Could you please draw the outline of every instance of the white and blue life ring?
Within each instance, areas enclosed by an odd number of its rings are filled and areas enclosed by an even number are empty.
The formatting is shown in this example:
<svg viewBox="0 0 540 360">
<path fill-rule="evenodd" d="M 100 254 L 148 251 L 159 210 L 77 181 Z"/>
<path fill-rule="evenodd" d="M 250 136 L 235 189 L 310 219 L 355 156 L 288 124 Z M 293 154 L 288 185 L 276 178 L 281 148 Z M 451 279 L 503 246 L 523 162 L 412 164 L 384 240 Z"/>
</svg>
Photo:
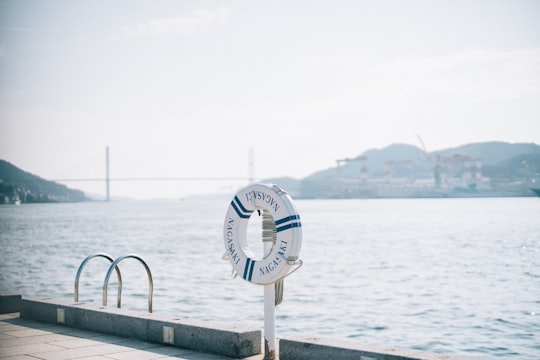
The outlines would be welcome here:
<svg viewBox="0 0 540 360">
<path fill-rule="evenodd" d="M 288 275 L 297 263 L 302 240 L 302 230 L 300 217 L 289 195 L 276 185 L 268 184 L 253 184 L 239 191 L 234 197 L 230 204 L 226 214 L 223 233 L 225 242 L 226 256 L 237 274 L 241 275 L 244 280 L 257 284 L 264 285 L 274 283 Z M 264 258 L 256 258 L 247 243 L 247 227 L 250 216 L 257 210 L 266 210 L 274 219 L 276 230 L 276 240 L 270 252 Z"/>
</svg>

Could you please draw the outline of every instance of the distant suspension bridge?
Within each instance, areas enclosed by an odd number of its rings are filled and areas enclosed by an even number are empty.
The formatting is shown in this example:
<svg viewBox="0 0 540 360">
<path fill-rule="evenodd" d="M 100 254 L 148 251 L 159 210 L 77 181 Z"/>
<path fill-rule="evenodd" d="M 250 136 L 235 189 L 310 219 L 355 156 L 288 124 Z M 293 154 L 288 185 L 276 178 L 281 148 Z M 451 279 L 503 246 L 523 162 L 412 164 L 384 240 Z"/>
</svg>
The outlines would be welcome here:
<svg viewBox="0 0 540 360">
<path fill-rule="evenodd" d="M 110 181 L 143 181 L 145 182 L 150 181 L 249 181 L 249 183 L 255 182 L 254 171 L 254 159 L 253 150 L 250 148 L 249 157 L 249 177 L 169 177 L 131 177 L 111 178 L 110 175 L 109 148 L 107 145 L 106 150 L 106 174 L 105 178 L 77 178 L 55 179 L 52 181 L 63 182 L 105 182 L 106 188 L 106 201 L 110 201 Z"/>
</svg>

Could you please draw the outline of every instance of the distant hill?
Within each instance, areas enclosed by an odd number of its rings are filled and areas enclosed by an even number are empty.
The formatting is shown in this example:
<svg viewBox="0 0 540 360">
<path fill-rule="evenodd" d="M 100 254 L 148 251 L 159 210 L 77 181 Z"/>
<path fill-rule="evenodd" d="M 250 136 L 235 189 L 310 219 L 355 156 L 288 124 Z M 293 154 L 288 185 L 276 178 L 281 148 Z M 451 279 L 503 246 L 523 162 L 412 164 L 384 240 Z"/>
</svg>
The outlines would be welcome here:
<svg viewBox="0 0 540 360">
<path fill-rule="evenodd" d="M 467 144 L 456 147 L 429 152 L 415 146 L 406 144 L 393 144 L 381 149 L 371 149 L 347 159 L 336 159 L 336 166 L 318 171 L 302 179 L 286 177 L 267 179 L 262 181 L 275 183 L 297 198 L 389 197 L 494 196 L 533 196 L 532 188 L 540 188 L 540 145 L 529 143 L 483 142 Z M 67 202 L 91 200 L 82 191 L 71 189 L 64 185 L 42 179 L 38 176 L 22 170 L 4 160 L 0 160 L 0 203 L 12 202 L 18 199 L 22 202 Z"/>
<path fill-rule="evenodd" d="M 452 148 L 428 152 L 416 146 L 405 144 L 393 144 L 381 149 L 372 149 L 348 159 L 336 159 L 336 166 L 316 172 L 294 183 L 294 179 L 287 178 L 287 185 L 299 192 L 304 197 L 335 197 L 336 192 L 342 194 L 353 189 L 357 192 L 364 186 L 364 196 L 369 197 L 382 192 L 374 189 L 373 184 L 379 184 L 379 190 L 383 184 L 397 188 L 398 184 L 411 187 L 424 183 L 431 184 L 434 189 L 453 186 L 464 188 L 470 194 L 478 179 L 483 187 L 482 196 L 533 196 L 530 186 L 540 187 L 540 146 L 533 143 L 484 142 L 467 144 Z M 450 196 L 452 191 L 448 190 L 444 196 Z M 371 188 L 359 183 L 371 184 Z M 349 190 L 343 189 L 348 186 Z M 402 191 L 402 195 L 407 193 Z"/>
<path fill-rule="evenodd" d="M 72 202 L 85 201 L 89 200 L 82 191 L 71 189 L 64 185 L 51 181 L 45 180 L 28 172 L 24 171 L 4 160 L 0 160 L 0 203 L 12 203 L 17 199 L 24 203 L 49 202 Z"/>
<path fill-rule="evenodd" d="M 540 146 L 533 143 L 515 143 L 515 144 L 503 142 L 485 142 L 481 143 L 475 143 L 459 146 L 461 147 L 452 148 L 433 152 L 433 155 L 451 156 L 457 154 L 467 155 L 471 157 L 480 159 L 484 165 L 493 165 L 520 155 L 527 154 L 540 154 Z"/>
</svg>

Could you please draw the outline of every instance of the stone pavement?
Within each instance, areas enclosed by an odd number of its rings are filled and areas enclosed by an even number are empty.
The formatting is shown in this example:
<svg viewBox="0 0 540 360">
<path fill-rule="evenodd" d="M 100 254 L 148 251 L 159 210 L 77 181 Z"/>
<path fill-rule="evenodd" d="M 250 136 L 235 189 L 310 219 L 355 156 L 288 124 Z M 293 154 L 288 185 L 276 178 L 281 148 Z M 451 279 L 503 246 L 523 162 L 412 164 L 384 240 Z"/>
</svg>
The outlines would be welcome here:
<svg viewBox="0 0 540 360">
<path fill-rule="evenodd" d="M 37 322 L 19 317 L 19 312 L 9 314 L 0 314 L 0 360 L 34 360 L 38 359 L 51 360 L 76 359 L 96 360 L 127 359 L 131 360 L 162 359 L 210 360 L 227 359 L 233 358 L 204 353 L 172 346 L 152 343 L 116 336 L 87 331 L 60 325 Z M 264 358 L 262 354 L 242 359 L 247 360 L 260 360 Z"/>
</svg>

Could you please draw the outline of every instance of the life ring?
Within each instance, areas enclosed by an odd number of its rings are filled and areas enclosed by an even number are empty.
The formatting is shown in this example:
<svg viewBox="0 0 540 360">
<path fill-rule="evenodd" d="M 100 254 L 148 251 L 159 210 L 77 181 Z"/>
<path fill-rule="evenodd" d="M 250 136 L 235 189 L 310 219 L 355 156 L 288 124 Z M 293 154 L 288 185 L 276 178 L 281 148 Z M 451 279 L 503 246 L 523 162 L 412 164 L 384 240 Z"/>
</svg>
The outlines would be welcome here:
<svg viewBox="0 0 540 360">
<path fill-rule="evenodd" d="M 230 204 L 226 214 L 223 232 L 227 257 L 235 272 L 242 276 L 244 280 L 257 284 L 265 285 L 273 283 L 288 275 L 296 264 L 301 246 L 302 232 L 300 217 L 289 195 L 276 185 L 268 184 L 253 184 L 239 191 L 234 197 Z M 250 216 L 257 210 L 266 210 L 274 219 L 276 230 L 276 239 L 270 252 L 261 259 L 256 259 L 247 242 L 247 227 Z"/>
</svg>

